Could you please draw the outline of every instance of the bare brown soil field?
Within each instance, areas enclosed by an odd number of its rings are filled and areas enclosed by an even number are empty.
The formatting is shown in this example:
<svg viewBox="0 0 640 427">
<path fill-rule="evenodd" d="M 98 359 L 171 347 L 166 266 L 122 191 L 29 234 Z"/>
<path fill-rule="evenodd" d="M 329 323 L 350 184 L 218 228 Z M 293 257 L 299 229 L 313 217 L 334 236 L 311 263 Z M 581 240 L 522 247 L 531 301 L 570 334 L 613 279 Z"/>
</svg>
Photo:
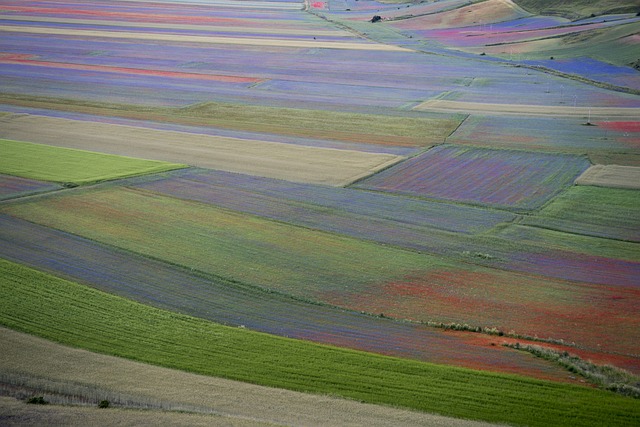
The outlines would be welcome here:
<svg viewBox="0 0 640 427">
<path fill-rule="evenodd" d="M 640 108 L 592 107 L 594 108 L 582 107 L 539 105 L 506 104 L 486 103 L 466 102 L 442 100 L 435 99 L 426 101 L 414 107 L 415 110 L 457 112 L 508 114 L 534 116 L 573 116 L 588 118 L 588 117 L 627 118 L 636 118 L 640 116 Z"/>
<path fill-rule="evenodd" d="M 0 339 L 3 344 L 3 356 L 0 360 L 0 372 L 18 372 L 35 377 L 67 382 L 73 385 L 87 385 L 149 399 L 212 410 L 214 415 L 128 410 L 27 405 L 12 398 L 0 398 L 0 425 L 11 417 L 20 425 L 26 421 L 37 424 L 94 425 L 116 424 L 137 425 L 324 425 L 415 426 L 419 425 L 438 426 L 486 426 L 490 424 L 444 417 L 324 396 L 312 395 L 188 373 L 144 364 L 116 357 L 101 355 L 65 346 L 5 328 L 0 328 Z"/>
<path fill-rule="evenodd" d="M 593 165 L 580 176 L 576 179 L 575 183 L 579 185 L 590 185 L 594 186 L 618 188 L 636 189 L 640 189 L 640 167 L 613 165 Z"/>
<path fill-rule="evenodd" d="M 0 138 L 10 139 L 154 160 L 173 161 L 189 165 L 299 182 L 339 186 L 343 186 L 399 161 L 403 158 L 394 155 L 304 146 L 281 143 L 156 130 L 129 126 L 29 115 L 0 116 Z"/>
<path fill-rule="evenodd" d="M 37 34 L 71 36 L 80 37 L 84 39 L 97 38 L 122 39 L 184 43 L 196 43 L 277 47 L 300 48 L 317 48 L 336 49 L 407 52 L 412 50 L 396 46 L 377 43 L 338 42 L 315 40 L 305 40 L 254 38 L 180 35 L 176 34 L 124 32 L 92 30 L 85 30 L 39 27 L 28 27 L 5 25 L 0 27 L 0 32 L 11 32 Z"/>
</svg>

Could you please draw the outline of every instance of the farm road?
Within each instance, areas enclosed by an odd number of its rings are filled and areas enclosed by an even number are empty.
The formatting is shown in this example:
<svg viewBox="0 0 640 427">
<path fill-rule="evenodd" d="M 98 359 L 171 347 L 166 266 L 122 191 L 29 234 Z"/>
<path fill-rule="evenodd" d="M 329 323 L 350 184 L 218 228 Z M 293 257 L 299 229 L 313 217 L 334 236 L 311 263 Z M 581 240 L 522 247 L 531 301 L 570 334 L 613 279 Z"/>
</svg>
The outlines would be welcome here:
<svg viewBox="0 0 640 427">
<path fill-rule="evenodd" d="M 23 141 L 146 159 L 182 163 L 194 166 L 304 183 L 343 186 L 400 161 L 403 157 L 394 155 L 304 146 L 275 142 L 157 130 L 145 128 L 31 115 L 10 114 L 0 118 L 0 138 Z"/>
</svg>

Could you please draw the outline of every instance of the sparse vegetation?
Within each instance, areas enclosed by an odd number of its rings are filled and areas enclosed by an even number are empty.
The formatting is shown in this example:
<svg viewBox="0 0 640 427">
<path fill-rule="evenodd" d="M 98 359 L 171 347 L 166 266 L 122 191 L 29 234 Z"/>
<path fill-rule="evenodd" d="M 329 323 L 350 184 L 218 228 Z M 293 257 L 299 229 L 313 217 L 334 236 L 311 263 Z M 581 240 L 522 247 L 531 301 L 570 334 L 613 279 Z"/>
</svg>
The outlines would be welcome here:
<svg viewBox="0 0 640 427">
<path fill-rule="evenodd" d="M 516 344 L 503 344 L 508 347 L 529 352 L 537 356 L 557 363 L 564 367 L 569 371 L 577 374 L 585 378 L 590 382 L 604 389 L 638 399 L 640 398 L 640 377 L 636 376 L 629 372 L 611 365 L 598 365 L 583 359 L 566 351 L 560 351 L 546 347 L 535 345 L 515 343 Z"/>
</svg>

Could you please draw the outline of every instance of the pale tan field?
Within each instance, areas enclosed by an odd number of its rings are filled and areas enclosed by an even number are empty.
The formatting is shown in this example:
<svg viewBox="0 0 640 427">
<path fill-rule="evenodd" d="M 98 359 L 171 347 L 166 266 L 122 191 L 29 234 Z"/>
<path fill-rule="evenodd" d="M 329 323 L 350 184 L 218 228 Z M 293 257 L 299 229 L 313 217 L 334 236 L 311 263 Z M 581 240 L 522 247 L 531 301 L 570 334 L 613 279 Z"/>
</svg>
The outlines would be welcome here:
<svg viewBox="0 0 640 427">
<path fill-rule="evenodd" d="M 483 103 L 454 101 L 434 99 L 423 102 L 413 109 L 420 110 L 455 112 L 484 113 L 524 115 L 543 116 L 562 116 L 592 118 L 598 117 L 617 118 L 635 118 L 640 117 L 640 108 L 595 107 L 591 108 L 585 107 L 559 106 L 539 105 L 507 104 Z"/>
<path fill-rule="evenodd" d="M 271 426 L 276 424 L 212 415 L 194 414 L 174 412 L 125 409 L 116 408 L 102 409 L 95 407 L 81 407 L 50 405 L 28 405 L 23 402 L 13 398 L 0 396 L 0 425 L 5 426 L 83 426 L 145 426 L 154 427 L 163 425 L 178 426 L 232 426 L 236 427 Z"/>
<path fill-rule="evenodd" d="M 588 185 L 604 187 L 634 189 L 640 189 L 640 167 L 613 165 L 593 165 L 580 176 L 576 179 L 575 183 L 579 185 Z"/>
<path fill-rule="evenodd" d="M 15 114 L 0 117 L 0 138 L 59 146 L 147 159 L 168 161 L 202 167 L 298 182 L 338 186 L 343 186 L 402 160 L 401 156 L 295 145 L 282 143 L 157 130 L 145 128 L 40 116 Z"/>
<path fill-rule="evenodd" d="M 77 385 L 87 385 L 130 395 L 214 411 L 213 415 L 185 414 L 157 411 L 123 410 L 30 405 L 7 398 L 0 399 L 0 425 L 9 416 L 16 416 L 16 424 L 24 425 L 25 420 L 32 424 L 99 425 L 284 425 L 385 426 L 488 426 L 489 424 L 457 419 L 321 396 L 265 387 L 152 366 L 115 357 L 96 354 L 64 346 L 36 337 L 0 327 L 0 341 L 2 345 L 2 356 L 0 360 L 0 372 L 16 372 Z"/>
<path fill-rule="evenodd" d="M 177 42 L 236 45 L 242 45 L 268 47 L 315 48 L 358 50 L 407 52 L 411 50 L 397 46 L 366 42 L 341 42 L 314 40 L 299 40 L 285 39 L 203 36 L 156 33 L 146 33 L 119 31 L 85 30 L 61 28 L 15 26 L 9 25 L 1 25 L 0 31 L 9 32 L 56 35 L 80 37 L 84 39 L 99 38 L 144 40 L 149 41 Z"/>
</svg>

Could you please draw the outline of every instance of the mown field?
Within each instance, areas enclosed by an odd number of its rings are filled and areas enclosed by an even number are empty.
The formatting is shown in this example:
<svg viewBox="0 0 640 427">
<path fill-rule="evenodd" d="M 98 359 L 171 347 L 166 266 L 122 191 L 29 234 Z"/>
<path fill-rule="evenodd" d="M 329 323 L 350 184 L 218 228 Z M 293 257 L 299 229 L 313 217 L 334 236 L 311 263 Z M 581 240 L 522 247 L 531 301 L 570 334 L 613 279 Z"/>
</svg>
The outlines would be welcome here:
<svg viewBox="0 0 640 427">
<path fill-rule="evenodd" d="M 26 390 L 67 402 L 71 378 L 88 385 L 77 399 L 96 399 L 94 390 L 131 393 L 133 401 L 152 401 L 158 422 L 239 424 L 476 425 L 469 420 L 512 425 L 636 425 L 640 419 L 638 400 L 640 381 L 640 259 L 638 167 L 640 163 L 640 77 L 634 66 L 639 19 L 627 4 L 579 3 L 568 17 L 563 4 L 540 13 L 540 3 L 503 0 L 384 3 L 371 0 L 283 1 L 45 2 L 6 0 L 0 6 L 0 283 L 0 324 L 19 348 L 50 345 L 52 359 L 64 345 L 84 349 L 86 358 L 113 355 L 135 360 L 150 379 L 133 390 L 125 377 L 114 377 L 108 387 L 46 357 L 38 359 L 44 372 L 17 362 L 0 371 L 0 395 L 16 397 L 16 378 L 35 384 Z M 1 398 L 0 413 L 43 420 L 105 420 L 84 412 L 54 405 L 41 411 Z M 235 385 L 220 390 L 211 379 L 262 385 L 299 403 L 283 404 L 263 396 L 264 412 L 233 399 Z M 197 374 L 200 395 L 225 396 L 204 402 L 166 384 L 154 386 L 160 367 Z M 188 417 L 161 418 L 158 407 L 189 404 Z M 345 416 L 308 410 L 328 395 Z M 546 359 L 524 350 L 531 343 L 542 346 Z M 53 381 L 62 391 L 62 398 L 50 389 Z M 159 386 L 155 398 L 143 392 Z"/>
</svg>

